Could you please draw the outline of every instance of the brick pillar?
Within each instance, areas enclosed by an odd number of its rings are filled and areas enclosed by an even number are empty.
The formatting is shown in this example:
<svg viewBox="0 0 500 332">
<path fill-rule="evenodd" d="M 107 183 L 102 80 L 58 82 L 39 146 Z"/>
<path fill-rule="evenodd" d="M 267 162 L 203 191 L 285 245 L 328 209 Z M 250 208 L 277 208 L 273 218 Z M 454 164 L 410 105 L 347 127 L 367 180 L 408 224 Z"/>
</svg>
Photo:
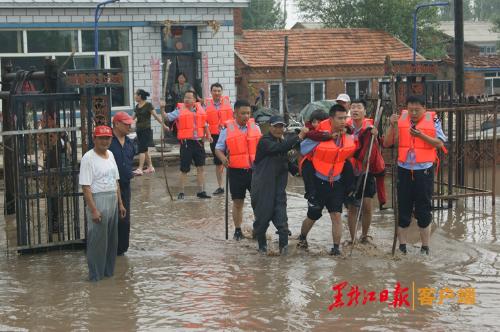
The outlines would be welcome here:
<svg viewBox="0 0 500 332">
<path fill-rule="evenodd" d="M 233 8 L 234 34 L 236 39 L 237 39 L 242 36 L 243 32 L 243 24 L 242 13 L 241 8 L 235 8 L 234 10 Z"/>
</svg>

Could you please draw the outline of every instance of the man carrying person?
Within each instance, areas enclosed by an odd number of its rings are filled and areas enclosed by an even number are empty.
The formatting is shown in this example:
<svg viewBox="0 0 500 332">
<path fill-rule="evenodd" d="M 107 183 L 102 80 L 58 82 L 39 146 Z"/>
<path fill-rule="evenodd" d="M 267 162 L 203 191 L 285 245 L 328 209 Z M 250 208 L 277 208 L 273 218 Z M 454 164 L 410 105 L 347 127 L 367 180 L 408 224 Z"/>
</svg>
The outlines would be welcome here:
<svg viewBox="0 0 500 332">
<path fill-rule="evenodd" d="M 330 118 L 321 122 L 318 129 L 319 130 L 332 134 L 332 139 L 328 141 L 318 143 L 309 139 L 304 140 L 301 144 L 301 155 L 306 155 L 311 154 L 312 163 L 316 172 L 315 180 L 317 205 L 308 207 L 307 217 L 302 224 L 298 247 L 307 248 L 308 244 L 306 238 L 315 221 L 321 217 L 323 208 L 326 207 L 330 215 L 332 223 L 332 231 L 333 245 L 330 254 L 337 256 L 341 254 L 340 249 L 340 244 L 342 229 L 341 215 L 345 194 L 344 186 L 341 180 L 341 176 L 346 160 L 354 154 L 355 150 L 355 144 L 351 136 L 344 132 L 347 115 L 347 110 L 342 106 L 337 104 L 332 106 L 329 112 Z"/>
<path fill-rule="evenodd" d="M 219 83 L 215 83 L 211 85 L 210 89 L 212 97 L 205 100 L 205 110 L 207 114 L 207 120 L 211 136 L 212 134 L 213 141 L 209 144 L 213 155 L 218 188 L 213 193 L 213 195 L 220 195 L 224 193 L 223 184 L 223 175 L 224 167 L 220 159 L 215 155 L 215 148 L 221 129 L 224 128 L 226 121 L 233 119 L 233 110 L 228 96 L 223 96 L 223 86 Z"/>
<path fill-rule="evenodd" d="M 227 169 L 229 181 L 231 196 L 233 203 L 232 215 L 235 228 L 234 239 L 238 241 L 244 238 L 241 228 L 243 220 L 243 209 L 246 192 L 251 190 L 252 174 L 252 167 L 255 160 L 255 156 L 258 142 L 262 135 L 259 128 L 255 123 L 254 119 L 250 118 L 251 107 L 249 103 L 244 100 L 238 100 L 234 105 L 234 120 L 230 120 L 226 123 L 226 127 L 221 130 L 215 149 L 215 153 L 217 157 Z"/>
<path fill-rule="evenodd" d="M 133 161 L 135 154 L 133 143 L 127 136 L 130 132 L 132 123 L 134 122 L 133 118 L 125 112 L 117 112 L 113 118 L 113 136 L 109 151 L 112 152 L 119 171 L 119 184 L 122 202 L 126 210 L 126 216 L 118 221 L 118 244 L 117 255 L 121 257 L 128 249 L 129 245 L 130 223 L 130 215 L 131 189 L 130 182 L 133 177 Z"/>
<path fill-rule="evenodd" d="M 390 119 L 390 125 L 384 140 L 384 146 L 388 147 L 398 144 L 397 196 L 399 213 L 398 228 L 399 249 L 403 254 L 407 254 L 407 235 L 412 216 L 414 214 L 418 224 L 422 244 L 420 253 L 428 255 L 430 251 L 429 246 L 432 217 L 431 211 L 432 207 L 432 198 L 434 182 L 434 164 L 438 159 L 437 150 L 442 149 L 446 152 L 444 145 L 447 139 L 443 132 L 440 120 L 436 117 L 435 113 L 426 111 L 424 98 L 417 96 L 409 96 L 406 101 L 407 109 L 402 111 L 400 116 L 393 114 Z"/>
<path fill-rule="evenodd" d="M 263 254 L 267 252 L 267 247 L 266 232 L 269 226 L 271 220 L 279 232 L 279 248 L 280 254 L 286 255 L 288 251 L 288 228 L 286 207 L 287 203 L 286 189 L 288 177 L 288 161 L 287 152 L 293 148 L 298 142 L 304 139 L 308 129 L 303 127 L 299 134 L 288 138 L 284 140 L 285 124 L 284 120 L 281 116 L 275 115 L 270 118 L 269 133 L 263 136 L 258 145 L 255 161 L 254 175 L 252 180 L 251 197 L 252 207 L 255 215 L 254 230 L 258 243 L 258 251 Z"/>
<path fill-rule="evenodd" d="M 196 102 L 196 92 L 189 90 L 184 93 L 184 103 L 179 103 L 174 111 L 166 114 L 168 121 L 171 122 L 176 121 L 177 131 L 177 137 L 180 143 L 180 191 L 178 195 L 178 199 L 184 199 L 184 191 L 187 174 L 190 170 L 192 161 L 197 168 L 197 182 L 199 189 L 197 197 L 202 199 L 211 198 L 206 192 L 204 188 L 205 183 L 204 174 L 204 168 L 206 155 L 204 147 L 204 139 L 208 140 L 211 144 L 213 140 L 208 129 L 206 113 L 200 103 Z M 166 105 L 164 101 L 161 101 L 161 106 L 163 110 Z"/>
<path fill-rule="evenodd" d="M 124 219 L 127 212 L 122 202 L 119 184 L 119 172 L 112 152 L 108 150 L 112 140 L 112 128 L 105 126 L 96 126 L 93 136 L 94 148 L 86 152 L 81 160 L 79 183 L 82 187 L 83 195 L 86 206 L 87 230 L 87 259 L 90 281 L 98 281 L 105 277 L 113 276 L 117 252 L 118 236 L 118 228 L 117 224 L 119 216 Z"/>
</svg>

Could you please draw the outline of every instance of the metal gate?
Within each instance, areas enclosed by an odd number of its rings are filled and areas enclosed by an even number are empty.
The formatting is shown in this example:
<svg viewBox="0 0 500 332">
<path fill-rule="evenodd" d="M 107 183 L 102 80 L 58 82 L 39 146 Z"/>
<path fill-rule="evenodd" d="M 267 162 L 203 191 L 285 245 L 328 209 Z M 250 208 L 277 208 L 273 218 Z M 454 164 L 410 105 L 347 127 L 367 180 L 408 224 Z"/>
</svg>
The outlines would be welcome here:
<svg viewBox="0 0 500 332">
<path fill-rule="evenodd" d="M 78 158 L 83 153 L 77 143 L 81 134 L 77 115 L 77 108 L 80 97 L 78 93 L 53 93 L 51 94 L 31 94 L 13 95 L 11 99 L 11 114 L 15 115 L 13 131 L 3 133 L 4 139 L 13 139 L 15 159 L 15 193 L 17 236 L 17 250 L 22 251 L 48 247 L 72 245 L 77 246 L 84 244 L 85 226 L 83 215 L 83 199 L 78 185 L 79 169 Z"/>
</svg>

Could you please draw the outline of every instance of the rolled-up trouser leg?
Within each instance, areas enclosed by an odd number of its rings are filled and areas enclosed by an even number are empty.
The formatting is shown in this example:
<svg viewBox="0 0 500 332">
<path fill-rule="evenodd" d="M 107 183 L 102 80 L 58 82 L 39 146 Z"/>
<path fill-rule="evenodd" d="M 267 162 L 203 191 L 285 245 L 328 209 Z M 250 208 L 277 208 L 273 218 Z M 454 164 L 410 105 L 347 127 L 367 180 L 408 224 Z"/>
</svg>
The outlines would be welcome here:
<svg viewBox="0 0 500 332">
<path fill-rule="evenodd" d="M 102 217 L 101 222 L 95 224 L 92 220 L 92 215 L 87 206 L 87 223 L 88 227 L 87 238 L 87 260 L 89 271 L 89 281 L 97 281 L 101 279 L 105 276 L 109 276 L 113 275 L 117 249 L 118 231 L 117 233 L 118 211 L 116 192 L 101 193 L 93 194 L 94 202 Z"/>
</svg>

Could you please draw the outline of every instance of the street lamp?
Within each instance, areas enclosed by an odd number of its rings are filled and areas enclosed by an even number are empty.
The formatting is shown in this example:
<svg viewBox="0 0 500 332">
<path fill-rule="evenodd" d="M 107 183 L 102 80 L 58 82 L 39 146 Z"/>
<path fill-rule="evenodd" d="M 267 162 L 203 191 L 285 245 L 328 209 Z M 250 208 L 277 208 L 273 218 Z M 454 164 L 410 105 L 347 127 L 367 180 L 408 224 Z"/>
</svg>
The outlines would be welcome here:
<svg viewBox="0 0 500 332">
<path fill-rule="evenodd" d="M 415 67 L 416 63 L 416 57 L 417 37 L 417 16 L 418 10 L 425 7 L 440 6 L 448 6 L 450 2 L 437 2 L 435 3 L 423 4 L 415 6 L 415 10 L 413 16 L 413 64 Z"/>
<path fill-rule="evenodd" d="M 112 3 L 118 2 L 121 0 L 107 0 L 100 3 L 96 6 L 95 14 L 94 29 L 94 68 L 98 70 L 98 44 L 99 40 L 98 29 L 98 22 L 100 18 L 103 11 L 105 5 Z"/>
</svg>

